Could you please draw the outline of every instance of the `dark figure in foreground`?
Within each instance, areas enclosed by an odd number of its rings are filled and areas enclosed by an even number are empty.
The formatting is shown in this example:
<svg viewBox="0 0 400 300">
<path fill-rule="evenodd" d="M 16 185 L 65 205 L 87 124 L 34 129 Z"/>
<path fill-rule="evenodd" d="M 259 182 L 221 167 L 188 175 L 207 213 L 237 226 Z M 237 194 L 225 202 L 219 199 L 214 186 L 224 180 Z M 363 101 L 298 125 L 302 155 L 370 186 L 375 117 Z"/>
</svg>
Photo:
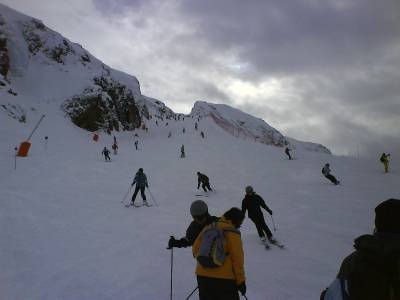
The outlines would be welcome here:
<svg viewBox="0 0 400 300">
<path fill-rule="evenodd" d="M 110 151 L 106 148 L 108 147 L 104 147 L 104 149 L 102 151 L 102 155 L 104 155 L 105 159 L 105 161 L 111 161 L 110 155 Z"/>
<path fill-rule="evenodd" d="M 178 240 L 176 240 L 174 236 L 171 236 L 168 245 L 168 250 L 175 247 L 179 248 L 192 246 L 197 237 L 203 229 L 206 226 L 214 222 L 218 221 L 218 218 L 209 214 L 207 205 L 204 201 L 200 200 L 195 200 L 191 205 L 190 209 L 190 213 L 193 219 L 186 231 L 186 236 Z"/>
<path fill-rule="evenodd" d="M 238 208 L 234 207 L 229 210 L 215 223 L 206 227 L 198 236 L 193 245 L 192 250 L 193 255 L 197 260 L 196 272 L 199 291 L 199 300 L 239 300 L 239 290 L 243 296 L 246 294 L 246 290 L 244 264 L 244 257 L 243 246 L 239 229 L 244 219 L 244 213 Z M 225 242 L 222 249 L 223 253 L 227 253 L 222 261 L 220 261 L 220 265 L 215 267 L 204 267 L 204 261 L 199 258 L 204 256 L 202 247 L 207 247 L 209 235 L 206 234 L 208 229 L 216 226 L 223 234 L 223 238 Z"/>
<path fill-rule="evenodd" d="M 285 149 L 285 153 L 288 157 L 290 161 L 292 158 L 290 154 L 290 150 L 287 146 Z"/>
<path fill-rule="evenodd" d="M 346 257 L 343 261 L 338 274 L 336 278 L 330 286 L 321 295 L 320 300 L 400 300 L 400 200 L 396 199 L 389 199 L 379 204 L 375 209 L 375 225 L 376 229 L 373 234 L 366 234 L 356 238 L 354 246 L 356 251 Z"/>
<path fill-rule="evenodd" d="M 331 181 L 333 184 L 337 185 L 341 182 L 337 180 L 335 176 L 333 176 L 330 172 L 330 167 L 329 163 L 326 163 L 322 170 L 322 175 L 323 173 L 324 177 Z"/>
<path fill-rule="evenodd" d="M 199 172 L 197 172 L 198 180 L 198 185 L 197 189 L 200 189 L 200 184 L 205 192 L 210 191 L 212 191 L 212 188 L 210 186 L 209 179 L 206 175 Z"/>
<path fill-rule="evenodd" d="M 242 210 L 244 215 L 248 209 L 248 216 L 252 221 L 255 225 L 259 236 L 263 243 L 266 243 L 267 238 L 271 243 L 275 243 L 277 241 L 273 237 L 272 233 L 268 227 L 265 221 L 261 208 L 265 209 L 271 216 L 273 213 L 271 209 L 269 209 L 264 200 L 257 194 L 256 194 L 251 186 L 247 186 L 245 189 L 246 194 L 242 202 Z"/>
<path fill-rule="evenodd" d="M 145 190 L 146 186 L 148 189 L 148 185 L 147 178 L 142 168 L 139 168 L 137 172 L 131 185 L 132 187 L 135 183 L 136 185 L 135 190 L 133 195 L 132 196 L 131 204 L 134 205 L 135 200 L 137 195 L 140 189 L 142 200 L 143 198 L 143 204 L 147 206 L 149 205 L 146 199 Z"/>
</svg>

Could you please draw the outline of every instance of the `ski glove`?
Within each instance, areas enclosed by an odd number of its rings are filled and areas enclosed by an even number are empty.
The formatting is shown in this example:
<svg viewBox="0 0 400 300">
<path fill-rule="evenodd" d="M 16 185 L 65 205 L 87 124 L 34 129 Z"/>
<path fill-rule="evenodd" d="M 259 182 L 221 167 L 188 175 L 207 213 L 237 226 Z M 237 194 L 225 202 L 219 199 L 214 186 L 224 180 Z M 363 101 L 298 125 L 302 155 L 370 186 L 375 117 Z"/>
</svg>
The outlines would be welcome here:
<svg viewBox="0 0 400 300">
<path fill-rule="evenodd" d="M 244 280 L 242 283 L 237 286 L 238 289 L 243 296 L 246 294 L 246 285 Z"/>
<path fill-rule="evenodd" d="M 176 240 L 174 236 L 171 236 L 168 243 L 168 248 L 166 249 L 171 249 L 175 247 L 178 248 L 186 247 L 189 246 L 189 245 L 186 239 L 184 238 L 177 240 Z"/>
</svg>

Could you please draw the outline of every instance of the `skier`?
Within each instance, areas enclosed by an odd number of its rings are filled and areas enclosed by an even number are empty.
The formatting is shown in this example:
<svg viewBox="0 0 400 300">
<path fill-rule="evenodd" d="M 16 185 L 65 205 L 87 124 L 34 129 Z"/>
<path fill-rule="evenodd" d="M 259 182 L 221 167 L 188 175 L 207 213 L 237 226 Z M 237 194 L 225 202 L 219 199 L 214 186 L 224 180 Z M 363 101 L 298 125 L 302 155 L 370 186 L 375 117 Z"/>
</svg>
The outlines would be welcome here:
<svg viewBox="0 0 400 300">
<path fill-rule="evenodd" d="M 170 138 L 172 135 L 171 130 L 168 134 L 168 138 Z"/>
<path fill-rule="evenodd" d="M 201 186 L 206 193 L 208 188 L 208 191 L 212 191 L 212 187 L 211 189 L 208 176 L 199 172 L 197 172 L 198 178 L 198 185 L 197 189 L 199 189 L 201 184 Z"/>
<path fill-rule="evenodd" d="M 205 136 L 203 131 L 202 130 L 200 134 L 203 139 Z"/>
<path fill-rule="evenodd" d="M 342 263 L 338 274 L 336 278 L 329 287 L 321 293 L 320 300 L 342 300 L 346 299 L 359 300 L 387 300 L 391 299 L 395 300 L 400 299 L 400 220 L 400 199 L 388 199 L 378 205 L 375 209 L 375 230 L 373 234 L 368 234 L 362 235 L 356 239 L 354 246 L 356 250 L 344 259 Z"/>
<path fill-rule="evenodd" d="M 195 122 L 195 130 L 198 130 L 198 124 L 199 123 Z"/>
<path fill-rule="evenodd" d="M 132 187 L 136 182 L 136 185 L 134 193 L 132 196 L 131 205 L 134 205 L 135 200 L 139 190 L 140 190 L 142 199 L 143 199 L 143 205 L 149 206 L 148 202 L 147 202 L 145 193 L 144 193 L 146 186 L 148 189 L 148 185 L 147 178 L 144 172 L 143 173 L 143 168 L 139 168 L 137 172 L 131 185 Z"/>
<path fill-rule="evenodd" d="M 138 141 L 137 139 L 134 143 L 136 151 L 137 149 L 138 151 Z"/>
<path fill-rule="evenodd" d="M 255 225 L 259 236 L 261 240 L 264 244 L 268 241 L 275 245 L 276 241 L 273 237 L 272 233 L 268 227 L 265 221 L 261 208 L 265 209 L 271 216 L 273 213 L 271 209 L 269 209 L 262 197 L 256 194 L 252 186 L 248 186 L 244 189 L 246 194 L 242 202 L 242 210 L 244 215 L 248 209 L 248 216 L 252 221 Z"/>
<path fill-rule="evenodd" d="M 185 128 L 184 126 L 182 130 L 183 134 L 185 133 Z"/>
<path fill-rule="evenodd" d="M 225 213 L 217 222 L 210 226 L 215 226 L 220 229 L 224 230 L 224 244 L 223 249 L 226 254 L 221 266 L 211 268 L 203 266 L 200 259 L 197 260 L 196 272 L 199 291 L 199 300 L 239 300 L 239 290 L 242 295 L 246 295 L 246 289 L 244 265 L 244 255 L 243 246 L 239 229 L 244 219 L 244 214 L 239 208 L 233 207 Z M 203 246 L 209 244 L 206 238 L 203 239 L 205 228 L 198 236 L 193 244 L 192 251 L 194 257 L 197 258 L 202 251 Z"/>
<path fill-rule="evenodd" d="M 196 200 L 191 204 L 190 209 L 190 213 L 193 219 L 193 220 L 187 228 L 185 237 L 177 240 L 174 236 L 171 236 L 168 242 L 168 248 L 166 249 L 171 249 L 175 247 L 179 248 L 192 246 L 198 236 L 205 226 L 218 221 L 218 218 L 209 214 L 207 205 L 204 201 L 200 200 Z"/>
<path fill-rule="evenodd" d="M 114 143 L 112 146 L 113 152 L 114 150 L 114 155 L 117 155 L 118 146 L 117 143 Z"/>
<path fill-rule="evenodd" d="M 111 161 L 110 155 L 109 157 L 110 152 L 105 146 L 101 153 L 104 155 L 105 159 L 105 161 Z"/>
<path fill-rule="evenodd" d="M 181 156 L 179 157 L 184 158 L 185 158 L 185 152 L 184 145 L 182 145 L 181 148 Z"/>
<path fill-rule="evenodd" d="M 292 158 L 290 154 L 290 150 L 287 146 L 285 149 L 285 153 L 288 157 L 290 161 Z"/>
<path fill-rule="evenodd" d="M 389 154 L 382 153 L 381 158 L 380 156 L 380 161 L 383 163 L 384 167 L 385 173 L 388 173 L 389 169 L 389 160 L 390 154 L 388 153 Z"/>
<path fill-rule="evenodd" d="M 336 177 L 331 174 L 330 173 L 330 167 L 329 163 L 326 163 L 322 170 L 322 174 L 329 180 L 336 185 L 337 185 L 341 182 L 337 180 Z"/>
</svg>

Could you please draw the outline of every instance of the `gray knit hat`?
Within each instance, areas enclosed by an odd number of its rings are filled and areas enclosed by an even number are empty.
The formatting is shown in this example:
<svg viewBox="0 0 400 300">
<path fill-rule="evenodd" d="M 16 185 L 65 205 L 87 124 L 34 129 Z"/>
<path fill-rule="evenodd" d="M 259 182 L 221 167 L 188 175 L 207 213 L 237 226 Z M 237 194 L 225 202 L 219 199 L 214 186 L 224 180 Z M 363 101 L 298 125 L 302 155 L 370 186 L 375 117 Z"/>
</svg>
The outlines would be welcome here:
<svg viewBox="0 0 400 300">
<path fill-rule="evenodd" d="M 197 216 L 201 216 L 207 213 L 208 211 L 208 207 L 206 203 L 204 201 L 200 200 L 197 200 L 192 203 L 190 208 L 190 212 L 193 217 Z"/>
<path fill-rule="evenodd" d="M 254 190 L 252 186 L 247 186 L 245 189 L 246 194 L 250 194 L 254 192 Z"/>
</svg>

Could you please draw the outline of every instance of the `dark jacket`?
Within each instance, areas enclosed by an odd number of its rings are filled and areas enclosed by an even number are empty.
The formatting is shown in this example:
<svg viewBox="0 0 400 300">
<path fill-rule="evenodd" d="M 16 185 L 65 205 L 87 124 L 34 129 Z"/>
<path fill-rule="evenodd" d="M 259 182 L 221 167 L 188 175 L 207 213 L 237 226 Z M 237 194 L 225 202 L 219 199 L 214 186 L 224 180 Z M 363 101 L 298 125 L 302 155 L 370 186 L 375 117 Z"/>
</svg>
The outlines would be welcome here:
<svg viewBox="0 0 400 300">
<path fill-rule="evenodd" d="M 195 221 L 192 221 L 186 231 L 186 235 L 185 237 L 180 239 L 181 240 L 176 240 L 176 247 L 188 247 L 192 245 L 204 227 L 214 222 L 217 222 L 219 218 L 208 214 L 206 221 L 204 223 L 200 224 Z"/>
<path fill-rule="evenodd" d="M 345 258 L 342 263 L 337 277 L 333 282 L 328 289 L 323 292 L 320 299 L 329 299 L 338 300 L 347 299 L 378 300 L 376 295 L 377 287 L 380 283 L 376 280 L 382 279 L 384 282 L 388 282 L 392 279 L 384 278 L 386 272 L 379 273 L 383 274 L 372 283 L 364 283 L 357 286 L 355 283 L 362 275 L 357 276 L 356 270 L 361 269 L 361 265 L 366 266 L 375 270 L 388 270 L 397 274 L 397 282 L 393 283 L 395 297 L 391 298 L 390 297 L 379 299 L 380 300 L 387 300 L 391 299 L 396 300 L 400 299 L 400 235 L 385 234 L 381 233 L 377 233 L 373 235 L 363 235 L 357 238 L 354 247 L 357 250 Z"/>
<path fill-rule="evenodd" d="M 148 187 L 148 184 L 146 175 L 142 172 L 143 173 L 137 172 L 133 181 L 132 184 L 133 186 L 136 182 L 137 187 Z"/>
<path fill-rule="evenodd" d="M 198 188 L 199 188 L 201 184 L 208 184 L 209 182 L 209 178 L 204 174 L 199 173 L 198 176 Z"/>
<path fill-rule="evenodd" d="M 242 210 L 245 215 L 247 209 L 248 211 L 248 216 L 250 219 L 254 219 L 263 218 L 263 213 L 262 215 L 261 207 L 265 209 L 269 214 L 272 214 L 272 212 L 267 206 L 264 200 L 258 195 L 254 192 L 251 194 L 246 194 L 246 195 L 242 202 Z"/>
</svg>

